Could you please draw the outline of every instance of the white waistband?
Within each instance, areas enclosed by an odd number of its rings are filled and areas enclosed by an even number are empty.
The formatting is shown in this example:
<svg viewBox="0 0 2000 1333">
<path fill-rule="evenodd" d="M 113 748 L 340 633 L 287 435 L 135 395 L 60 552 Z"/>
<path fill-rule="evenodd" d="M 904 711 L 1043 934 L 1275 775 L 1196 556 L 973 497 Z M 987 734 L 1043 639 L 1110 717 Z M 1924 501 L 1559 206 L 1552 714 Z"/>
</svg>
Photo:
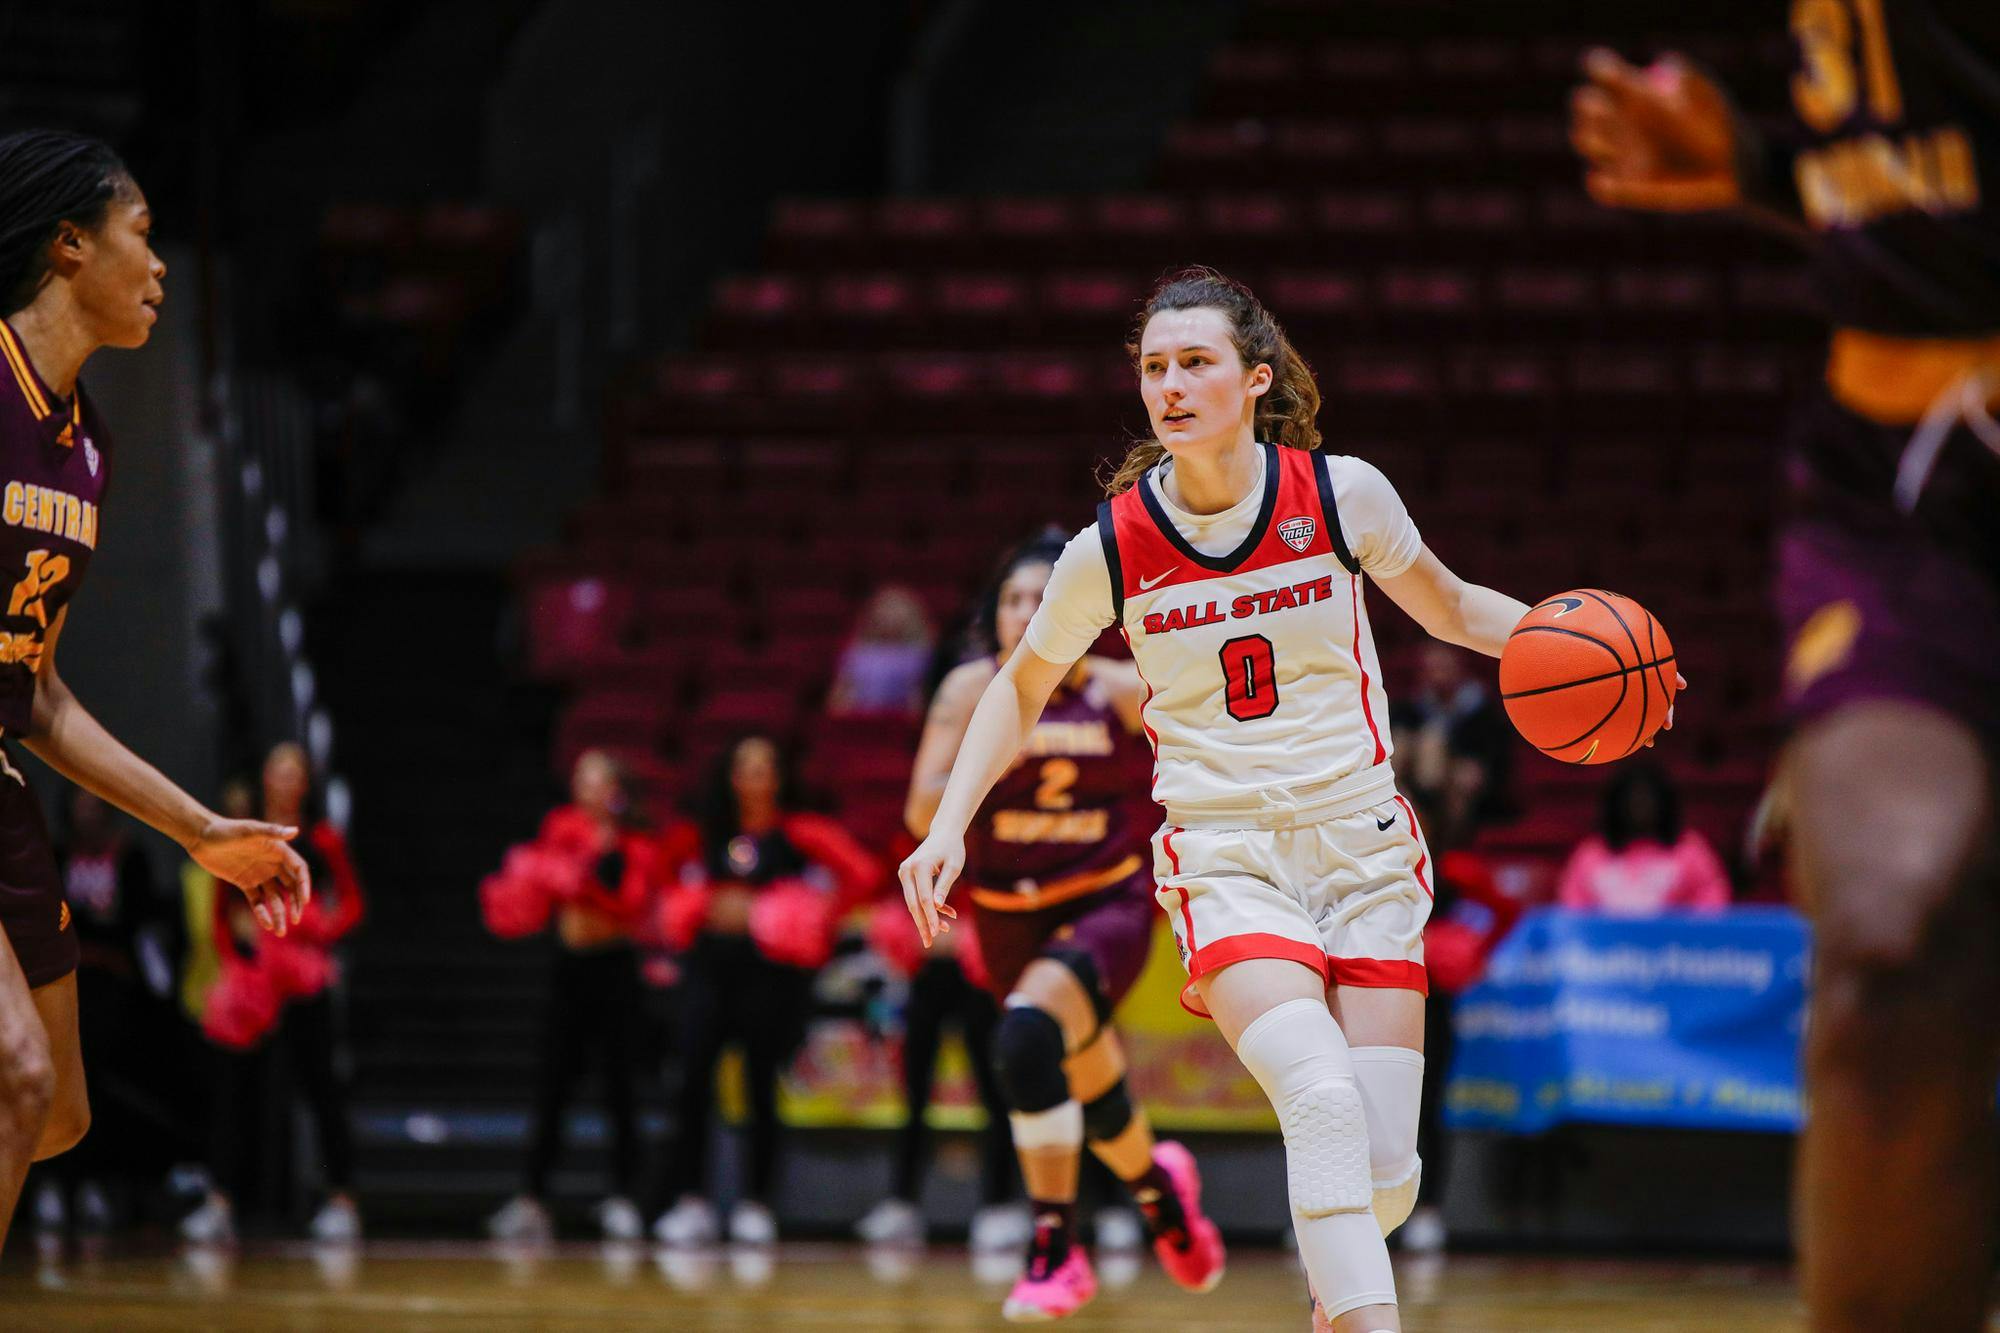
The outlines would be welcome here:
<svg viewBox="0 0 2000 1333">
<path fill-rule="evenodd" d="M 1255 793 L 1253 799 L 1206 802 L 1195 805 L 1168 805 L 1166 814 L 1169 825 L 1186 828 L 1235 829 L 1283 829 L 1303 827 L 1360 812 L 1382 803 L 1395 793 L 1394 772 L 1386 761 L 1341 778 L 1289 787 L 1267 787 Z"/>
</svg>

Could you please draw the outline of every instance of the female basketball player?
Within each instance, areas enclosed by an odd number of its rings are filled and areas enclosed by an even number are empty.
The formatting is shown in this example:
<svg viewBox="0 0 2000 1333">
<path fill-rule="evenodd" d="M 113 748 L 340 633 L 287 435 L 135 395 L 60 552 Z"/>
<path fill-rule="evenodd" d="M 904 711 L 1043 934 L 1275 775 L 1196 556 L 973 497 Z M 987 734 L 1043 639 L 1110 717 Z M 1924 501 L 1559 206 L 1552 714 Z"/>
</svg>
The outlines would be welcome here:
<svg viewBox="0 0 2000 1333">
<path fill-rule="evenodd" d="M 1158 1142 L 1126 1091 L 1124 1052 L 1109 1017 L 1142 971 L 1152 939 L 1151 874 L 1142 855 L 1149 819 L 1133 789 L 1130 752 L 1141 726 L 1142 684 L 1132 664 L 1072 654 L 1067 669 L 1051 681 L 1036 722 L 1006 756 L 1012 762 L 976 813 L 966 865 L 982 957 L 1004 1012 L 993 1039 L 995 1065 L 1036 1224 L 1026 1269 L 1002 1309 L 1009 1320 L 1045 1320 L 1073 1314 L 1095 1295 L 1095 1276 L 1073 1229 L 1083 1143 L 1133 1192 L 1169 1277 L 1190 1290 L 1209 1291 L 1223 1275 L 1224 1251 L 1218 1230 L 1199 1210 L 1200 1181 L 1192 1156 L 1179 1143 Z M 940 686 L 920 744 L 905 818 L 913 834 L 934 836 L 941 803 L 976 705 L 1017 652 L 1064 547 L 1053 533 L 1021 545 L 1004 560 L 983 621 L 988 653 L 953 670 Z"/>
<path fill-rule="evenodd" d="M 1388 479 L 1365 461 L 1319 454 L 1317 385 L 1275 321 L 1246 288 L 1208 269 L 1191 269 L 1163 281 L 1146 303 L 1130 346 L 1155 437 L 1128 453 L 1093 524 L 1066 545 L 1022 643 L 982 692 L 925 841 L 899 869 L 909 907 L 925 940 L 951 925 L 946 896 L 967 863 L 966 833 L 985 794 L 1029 739 L 1047 701 L 1106 625 L 1119 625 L 1149 689 L 1140 716 L 1156 753 L 1153 793 L 1168 817 L 1154 840 L 1155 873 L 1190 976 L 1183 1003 L 1211 1017 L 1274 1104 L 1286 1143 L 1291 1203 L 1300 1247 L 1316 1297 L 1315 1324 L 1354 1332 L 1400 1328 L 1385 1236 L 1406 1217 L 1416 1193 L 1424 997 L 1421 933 L 1430 905 L 1426 848 L 1388 767 L 1387 705 L 1359 587 L 1363 571 L 1432 635 L 1496 657 L 1526 605 L 1458 578 L 1425 546 Z"/>
<path fill-rule="evenodd" d="M 310 872 L 287 843 L 298 830 L 258 821 L 222 819 L 109 736 L 64 684 L 55 665 L 65 613 L 96 544 L 110 451 L 107 431 L 77 381 L 84 362 L 102 346 L 137 348 L 150 337 L 166 268 L 149 247 L 151 216 L 145 198 L 119 159 L 100 142 L 56 132 L 30 131 L 0 137 L 0 425 L 0 586 L 10 590 L 0 624 L 0 734 L 14 738 L 66 777 L 177 840 L 199 864 L 245 891 L 262 928 L 281 934 L 298 921 L 310 892 Z M 40 808 L 18 772 L 0 753 L 0 1153 L 0 1242 L 31 1162 L 61 1152 L 82 1137 L 89 1120 L 78 1038 L 75 981 L 78 949 Z"/>
</svg>

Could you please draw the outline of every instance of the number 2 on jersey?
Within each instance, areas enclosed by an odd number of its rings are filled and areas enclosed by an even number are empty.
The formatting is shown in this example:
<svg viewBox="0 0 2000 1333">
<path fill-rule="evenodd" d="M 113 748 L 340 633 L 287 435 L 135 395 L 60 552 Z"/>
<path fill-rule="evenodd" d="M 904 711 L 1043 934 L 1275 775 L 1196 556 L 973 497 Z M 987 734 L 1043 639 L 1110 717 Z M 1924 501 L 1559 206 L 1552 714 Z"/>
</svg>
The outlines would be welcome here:
<svg viewBox="0 0 2000 1333">
<path fill-rule="evenodd" d="M 1265 636 L 1253 634 L 1229 640 L 1220 648 L 1220 661 L 1226 685 L 1226 710 L 1237 721 L 1250 721 L 1267 717 L 1277 708 L 1279 701 L 1272 643 Z"/>
<path fill-rule="evenodd" d="M 1074 806 L 1074 798 L 1069 790 L 1077 781 L 1080 770 L 1075 761 L 1067 758 L 1052 758 L 1043 763 L 1035 800 L 1037 808 L 1044 810 L 1068 810 Z"/>
</svg>

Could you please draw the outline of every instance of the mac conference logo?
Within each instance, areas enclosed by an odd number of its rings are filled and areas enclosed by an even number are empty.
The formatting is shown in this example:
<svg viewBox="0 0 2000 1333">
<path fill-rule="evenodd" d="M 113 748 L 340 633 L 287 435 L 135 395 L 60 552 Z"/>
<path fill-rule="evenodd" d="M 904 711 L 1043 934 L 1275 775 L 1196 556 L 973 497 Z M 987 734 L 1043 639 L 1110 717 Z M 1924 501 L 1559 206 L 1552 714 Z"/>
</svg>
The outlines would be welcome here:
<svg viewBox="0 0 2000 1333">
<path fill-rule="evenodd" d="M 1279 525 L 1278 532 L 1281 539 L 1294 551 L 1303 553 L 1312 543 L 1316 535 L 1317 527 L 1316 521 L 1309 517 L 1299 517 L 1286 520 Z"/>
</svg>

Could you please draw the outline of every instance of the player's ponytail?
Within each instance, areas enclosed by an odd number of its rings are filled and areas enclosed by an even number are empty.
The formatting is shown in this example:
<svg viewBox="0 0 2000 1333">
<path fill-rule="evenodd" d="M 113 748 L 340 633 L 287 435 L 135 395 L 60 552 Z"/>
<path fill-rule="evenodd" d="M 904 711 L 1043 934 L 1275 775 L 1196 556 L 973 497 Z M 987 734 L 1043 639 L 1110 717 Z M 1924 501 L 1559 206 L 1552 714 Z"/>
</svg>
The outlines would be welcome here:
<svg viewBox="0 0 2000 1333">
<path fill-rule="evenodd" d="M 11 315 L 33 301 L 49 269 L 49 245 L 63 221 L 92 231 L 103 223 L 108 205 L 130 181 L 129 172 L 114 151 L 97 139 L 58 131 L 32 130 L 0 136 L 0 315 Z"/>
<path fill-rule="evenodd" d="M 1230 321 L 1234 345 L 1245 369 L 1263 363 L 1271 366 L 1274 382 L 1255 407 L 1254 427 L 1258 438 L 1307 451 L 1319 448 L 1321 437 L 1315 422 L 1321 399 L 1313 372 L 1270 313 L 1246 286 L 1208 267 L 1192 267 L 1168 275 L 1153 290 L 1138 317 L 1125 350 L 1137 367 L 1143 331 L 1152 318 L 1163 311 L 1209 308 L 1221 311 Z M 1108 494 L 1117 494 L 1129 489 L 1168 452 L 1156 439 L 1137 441 L 1105 483 Z"/>
</svg>

